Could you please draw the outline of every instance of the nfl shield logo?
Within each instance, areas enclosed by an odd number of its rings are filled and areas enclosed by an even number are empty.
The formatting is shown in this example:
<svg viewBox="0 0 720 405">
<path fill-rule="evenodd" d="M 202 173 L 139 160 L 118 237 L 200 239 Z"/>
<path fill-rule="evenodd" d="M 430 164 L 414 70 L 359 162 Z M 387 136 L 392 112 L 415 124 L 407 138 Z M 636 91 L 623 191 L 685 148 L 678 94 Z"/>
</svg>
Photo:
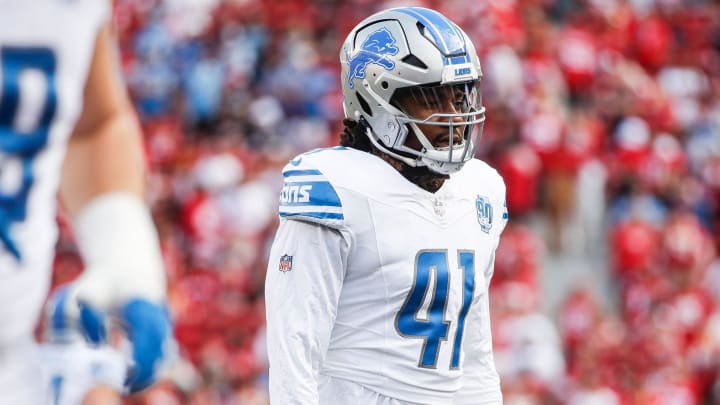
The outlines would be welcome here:
<svg viewBox="0 0 720 405">
<path fill-rule="evenodd" d="M 478 196 L 476 200 L 477 218 L 482 230 L 488 234 L 492 226 L 492 219 L 493 214 L 492 209 L 489 198 L 480 196 Z"/>
<path fill-rule="evenodd" d="M 279 270 L 282 272 L 287 272 L 292 270 L 292 264 L 293 256 L 285 254 L 285 255 L 281 256 L 279 264 Z"/>
</svg>

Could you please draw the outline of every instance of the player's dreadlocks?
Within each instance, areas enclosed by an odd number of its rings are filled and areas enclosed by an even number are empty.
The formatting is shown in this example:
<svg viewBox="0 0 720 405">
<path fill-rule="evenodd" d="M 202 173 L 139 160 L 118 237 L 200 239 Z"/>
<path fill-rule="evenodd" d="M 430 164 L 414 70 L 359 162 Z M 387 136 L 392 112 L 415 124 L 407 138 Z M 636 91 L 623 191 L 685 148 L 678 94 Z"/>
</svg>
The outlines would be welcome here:
<svg viewBox="0 0 720 405">
<path fill-rule="evenodd" d="M 339 145 L 346 147 L 350 147 L 359 150 L 375 154 L 376 148 L 373 146 L 365 132 L 367 130 L 367 126 L 351 119 L 347 118 L 343 120 L 344 127 L 343 131 L 340 135 Z"/>
<path fill-rule="evenodd" d="M 344 126 L 343 131 L 340 135 L 339 145 L 370 153 L 380 157 L 391 165 L 397 170 L 409 181 L 430 192 L 434 193 L 441 187 L 443 183 L 449 176 L 436 173 L 424 166 L 416 167 L 412 167 L 400 161 L 377 149 L 371 142 L 366 132 L 368 128 L 366 123 L 347 118 L 342 121 Z"/>
</svg>

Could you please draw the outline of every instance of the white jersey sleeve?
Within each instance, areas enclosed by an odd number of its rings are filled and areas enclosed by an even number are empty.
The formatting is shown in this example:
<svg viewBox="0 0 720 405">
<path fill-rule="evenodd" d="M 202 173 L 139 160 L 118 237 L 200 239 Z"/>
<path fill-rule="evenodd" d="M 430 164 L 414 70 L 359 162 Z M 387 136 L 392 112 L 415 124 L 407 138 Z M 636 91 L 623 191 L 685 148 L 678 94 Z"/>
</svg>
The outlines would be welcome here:
<svg viewBox="0 0 720 405">
<path fill-rule="evenodd" d="M 347 241 L 337 230 L 315 223 L 298 220 L 302 217 L 293 215 L 291 219 L 282 219 L 270 253 L 265 288 L 270 387 L 270 402 L 280 404 L 319 404 L 318 385 L 319 371 L 329 344 L 344 276 L 348 247 Z"/>
</svg>

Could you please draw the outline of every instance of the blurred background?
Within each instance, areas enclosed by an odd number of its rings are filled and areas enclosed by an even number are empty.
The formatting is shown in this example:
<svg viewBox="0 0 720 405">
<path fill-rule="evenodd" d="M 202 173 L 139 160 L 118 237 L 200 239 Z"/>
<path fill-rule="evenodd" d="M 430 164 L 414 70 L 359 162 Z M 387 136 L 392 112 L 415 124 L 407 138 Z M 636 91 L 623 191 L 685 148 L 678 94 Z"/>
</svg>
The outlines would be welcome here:
<svg viewBox="0 0 720 405">
<path fill-rule="evenodd" d="M 160 384 L 127 404 L 267 404 L 267 383 L 263 291 L 267 252 L 277 223 L 278 193 L 282 185 L 281 167 L 295 155 L 312 148 L 336 145 L 341 128 L 342 110 L 338 55 L 341 42 L 352 27 L 373 12 L 390 6 L 413 5 L 435 8 L 462 26 L 475 43 L 484 69 L 483 95 L 488 117 L 478 157 L 497 167 L 507 182 L 510 222 L 500 243 L 491 293 L 494 346 L 506 404 L 720 404 L 720 262 L 716 253 L 720 241 L 720 2 L 709 0 L 547 0 L 427 1 L 315 0 L 117 0 L 114 17 L 119 39 L 123 73 L 144 129 L 150 177 L 149 197 L 160 236 L 168 275 L 170 302 L 182 359 Z M 82 270 L 82 264 L 63 214 L 53 283 L 67 282 Z"/>
</svg>

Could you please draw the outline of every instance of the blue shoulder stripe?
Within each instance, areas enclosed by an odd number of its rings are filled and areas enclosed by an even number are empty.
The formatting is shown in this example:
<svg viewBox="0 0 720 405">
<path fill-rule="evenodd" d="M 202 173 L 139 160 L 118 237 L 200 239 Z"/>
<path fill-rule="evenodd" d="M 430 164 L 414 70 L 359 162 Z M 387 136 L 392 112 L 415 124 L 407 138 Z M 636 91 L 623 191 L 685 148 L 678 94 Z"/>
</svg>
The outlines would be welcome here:
<svg viewBox="0 0 720 405">
<path fill-rule="evenodd" d="M 299 176 L 318 175 L 322 175 L 322 173 L 318 170 L 310 169 L 308 170 L 290 170 L 283 172 L 283 176 L 286 178 L 294 176 Z"/>
<path fill-rule="evenodd" d="M 306 170 L 288 170 L 283 173 L 285 180 L 280 195 L 280 208 L 279 213 L 281 217 L 304 217 L 318 219 L 340 220 L 344 219 L 341 200 L 333 186 L 319 170 L 308 169 Z"/>
<path fill-rule="evenodd" d="M 311 212 L 296 213 L 282 212 L 281 210 L 280 215 L 282 217 L 307 217 L 319 219 L 328 219 L 343 220 L 344 218 L 342 213 L 318 212 L 317 213 Z"/>
<path fill-rule="evenodd" d="M 314 206 L 337 207 L 341 207 L 341 202 L 335 190 L 329 182 L 325 181 L 317 182 L 286 182 L 283 186 L 280 197 L 281 207 L 290 206 Z"/>
</svg>

